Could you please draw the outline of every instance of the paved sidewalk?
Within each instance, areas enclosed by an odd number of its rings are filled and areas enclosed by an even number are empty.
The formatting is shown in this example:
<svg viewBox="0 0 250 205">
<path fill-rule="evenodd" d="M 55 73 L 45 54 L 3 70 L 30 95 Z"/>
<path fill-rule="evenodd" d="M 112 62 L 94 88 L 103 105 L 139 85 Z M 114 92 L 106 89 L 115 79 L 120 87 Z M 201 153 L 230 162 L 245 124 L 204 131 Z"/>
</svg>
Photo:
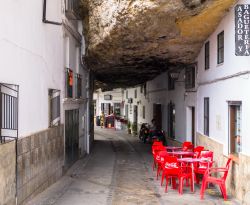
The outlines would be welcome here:
<svg viewBox="0 0 250 205">
<path fill-rule="evenodd" d="M 77 162 L 63 178 L 28 203 L 30 205 L 110 205 L 132 205 L 136 204 L 150 205 L 167 204 L 175 205 L 204 204 L 209 205 L 216 204 L 220 205 L 225 204 L 234 205 L 239 204 L 236 200 L 232 199 L 225 201 L 221 197 L 220 193 L 213 189 L 208 190 L 205 195 L 205 200 L 200 200 L 199 195 L 199 187 L 196 187 L 196 193 L 190 193 L 190 189 L 185 187 L 183 195 L 179 195 L 177 191 L 170 188 L 167 194 L 164 192 L 164 188 L 160 186 L 160 182 L 156 180 L 155 173 L 151 170 L 152 160 L 150 150 L 150 146 L 139 142 L 138 138 L 127 134 L 121 131 L 117 131 L 110 129 L 106 129 L 96 128 L 95 135 L 95 145 L 91 155 Z"/>
</svg>

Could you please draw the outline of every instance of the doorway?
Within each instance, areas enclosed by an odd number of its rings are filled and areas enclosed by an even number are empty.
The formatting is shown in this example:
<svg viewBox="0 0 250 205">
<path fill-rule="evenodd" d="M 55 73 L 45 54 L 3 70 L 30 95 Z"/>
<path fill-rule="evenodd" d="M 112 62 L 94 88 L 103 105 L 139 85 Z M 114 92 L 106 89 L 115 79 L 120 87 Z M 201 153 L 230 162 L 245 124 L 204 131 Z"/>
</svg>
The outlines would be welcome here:
<svg viewBox="0 0 250 205">
<path fill-rule="evenodd" d="M 241 151 L 241 102 L 230 102 L 229 105 L 229 153 L 232 154 L 238 155 Z"/>
<path fill-rule="evenodd" d="M 73 110 L 66 110 L 65 113 L 65 163 L 67 167 L 69 167 L 78 159 L 79 141 L 79 110 L 77 109 Z"/>
<path fill-rule="evenodd" d="M 195 145 L 196 141 L 195 132 L 195 107 L 191 106 L 189 107 L 187 107 L 187 112 L 186 127 L 187 125 L 186 130 L 187 128 L 186 134 L 187 134 L 186 138 L 189 142 L 189 140 L 193 142 L 191 143 Z"/>
<path fill-rule="evenodd" d="M 158 130 L 162 130 L 162 108 L 161 104 L 153 104 L 153 118 L 155 119 L 156 125 L 156 129 Z"/>
</svg>

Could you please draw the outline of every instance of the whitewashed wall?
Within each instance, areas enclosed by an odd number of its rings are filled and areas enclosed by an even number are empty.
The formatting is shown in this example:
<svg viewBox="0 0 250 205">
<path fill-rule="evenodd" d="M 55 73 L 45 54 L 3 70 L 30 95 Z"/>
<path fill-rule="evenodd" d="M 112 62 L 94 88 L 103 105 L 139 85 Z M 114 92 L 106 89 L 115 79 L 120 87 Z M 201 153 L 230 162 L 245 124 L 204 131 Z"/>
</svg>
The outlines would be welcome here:
<svg viewBox="0 0 250 205">
<path fill-rule="evenodd" d="M 228 105 L 227 101 L 242 101 L 242 153 L 250 155 L 250 150 L 247 148 L 250 143 L 250 139 L 248 135 L 249 131 L 250 111 L 250 97 L 249 93 L 250 83 L 250 76 L 249 74 L 231 78 L 226 80 L 215 82 L 210 82 L 210 81 L 239 73 L 239 72 L 250 71 L 250 56 L 235 56 L 235 21 L 234 8 L 232 8 L 222 21 L 214 32 L 207 40 L 210 41 L 210 69 L 206 70 L 204 68 L 204 45 L 202 48 L 197 58 L 198 66 L 198 82 L 199 84 L 197 101 L 198 109 L 197 123 L 198 125 L 197 132 L 203 133 L 204 129 L 203 127 L 204 97 L 210 97 L 210 120 L 209 137 L 223 144 L 223 150 L 224 154 L 228 154 L 228 141 L 229 137 L 228 130 Z M 224 30 L 224 63 L 217 66 L 217 35 Z M 250 0 L 238 1 L 238 4 L 250 4 Z"/>
<path fill-rule="evenodd" d="M 5 83 L 16 84 L 20 86 L 19 101 L 19 136 L 25 136 L 37 131 L 47 129 L 49 124 L 48 119 L 48 89 L 50 88 L 62 90 L 61 84 L 64 78 L 64 74 L 62 69 L 63 65 L 63 52 L 62 27 L 42 23 L 42 1 L 25 0 L 27 1 L 9 1 L 0 7 L 0 54 L 1 58 L 0 63 L 0 82 Z M 61 0 L 56 0 L 49 3 L 50 9 L 48 13 L 50 20 L 60 21 L 61 17 Z"/>
</svg>

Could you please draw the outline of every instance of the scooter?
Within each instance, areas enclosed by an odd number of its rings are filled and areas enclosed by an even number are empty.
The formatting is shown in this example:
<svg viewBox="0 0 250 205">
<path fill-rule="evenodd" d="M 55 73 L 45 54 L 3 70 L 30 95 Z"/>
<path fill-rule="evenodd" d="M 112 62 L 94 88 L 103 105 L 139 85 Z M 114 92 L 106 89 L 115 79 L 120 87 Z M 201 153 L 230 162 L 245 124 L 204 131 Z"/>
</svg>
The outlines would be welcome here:
<svg viewBox="0 0 250 205">
<path fill-rule="evenodd" d="M 150 130 L 149 135 L 149 139 L 147 140 L 151 143 L 153 143 L 155 141 L 162 141 L 164 145 L 165 143 L 165 135 L 163 130 Z"/>
<path fill-rule="evenodd" d="M 139 139 L 145 143 L 145 139 L 148 138 L 149 132 L 149 124 L 147 123 L 142 123 L 139 133 Z"/>
</svg>

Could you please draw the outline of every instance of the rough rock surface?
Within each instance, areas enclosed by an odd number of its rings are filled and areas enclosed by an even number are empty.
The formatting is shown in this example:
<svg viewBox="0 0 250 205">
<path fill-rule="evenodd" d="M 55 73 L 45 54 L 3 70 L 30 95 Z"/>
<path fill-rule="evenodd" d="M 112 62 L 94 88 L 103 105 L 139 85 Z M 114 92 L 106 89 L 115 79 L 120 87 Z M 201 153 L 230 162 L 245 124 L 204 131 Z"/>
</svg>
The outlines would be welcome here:
<svg viewBox="0 0 250 205">
<path fill-rule="evenodd" d="M 151 79 L 163 71 L 188 64 L 193 63 L 204 41 L 211 34 L 225 14 L 237 0 L 104 0 L 82 0 L 86 17 L 84 19 L 88 46 L 87 49 L 87 62 L 89 66 L 96 73 L 96 79 L 113 87 L 121 87 L 139 84 Z"/>
</svg>

